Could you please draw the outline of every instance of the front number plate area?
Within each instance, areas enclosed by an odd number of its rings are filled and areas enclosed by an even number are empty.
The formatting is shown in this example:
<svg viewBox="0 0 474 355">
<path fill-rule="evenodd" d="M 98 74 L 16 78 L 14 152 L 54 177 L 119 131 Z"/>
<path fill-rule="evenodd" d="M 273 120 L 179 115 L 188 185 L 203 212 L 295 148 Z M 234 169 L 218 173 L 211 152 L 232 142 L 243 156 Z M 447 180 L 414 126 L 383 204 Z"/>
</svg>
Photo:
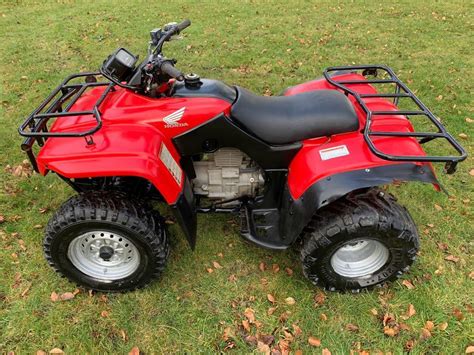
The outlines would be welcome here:
<svg viewBox="0 0 474 355">
<path fill-rule="evenodd" d="M 182 176 L 182 171 L 179 165 L 172 156 L 166 145 L 162 143 L 160 153 L 160 159 L 167 169 L 171 174 L 179 186 L 180 184 L 181 186 Z"/>
</svg>

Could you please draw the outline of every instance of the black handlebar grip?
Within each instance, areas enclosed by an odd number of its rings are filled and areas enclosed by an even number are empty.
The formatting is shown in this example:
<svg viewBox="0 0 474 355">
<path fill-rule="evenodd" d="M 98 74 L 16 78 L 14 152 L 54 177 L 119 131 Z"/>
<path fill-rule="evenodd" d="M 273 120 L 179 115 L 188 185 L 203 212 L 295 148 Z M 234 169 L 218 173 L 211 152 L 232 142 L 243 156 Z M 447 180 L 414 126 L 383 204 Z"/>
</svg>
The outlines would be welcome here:
<svg viewBox="0 0 474 355">
<path fill-rule="evenodd" d="M 178 31 L 182 31 L 183 30 L 191 25 L 191 21 L 188 19 L 186 19 L 180 23 L 176 26 L 178 30 Z"/>
<path fill-rule="evenodd" d="M 176 79 L 180 81 L 184 80 L 184 76 L 181 71 L 174 67 L 169 61 L 165 61 L 161 66 L 160 68 L 161 72 L 167 74 L 171 77 Z"/>
</svg>

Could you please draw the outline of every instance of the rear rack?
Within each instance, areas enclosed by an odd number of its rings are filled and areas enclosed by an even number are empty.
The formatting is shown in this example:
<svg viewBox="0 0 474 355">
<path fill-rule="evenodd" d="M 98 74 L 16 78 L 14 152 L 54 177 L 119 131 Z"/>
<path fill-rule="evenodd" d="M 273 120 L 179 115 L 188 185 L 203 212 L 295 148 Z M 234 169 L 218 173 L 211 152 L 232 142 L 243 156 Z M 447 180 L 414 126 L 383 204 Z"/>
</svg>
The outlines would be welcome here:
<svg viewBox="0 0 474 355">
<path fill-rule="evenodd" d="M 457 163 L 466 159 L 467 153 L 463 148 L 446 130 L 446 129 L 434 115 L 396 75 L 391 68 L 381 65 L 361 65 L 357 66 L 348 66 L 332 67 L 325 69 L 324 74 L 325 79 L 331 84 L 340 89 L 347 95 L 352 95 L 358 104 L 366 114 L 366 122 L 363 131 L 364 138 L 373 154 L 383 159 L 393 161 L 441 162 L 446 162 L 445 168 L 447 173 L 451 174 L 455 172 Z M 371 138 L 373 136 L 400 137 L 406 137 L 419 138 L 418 143 L 423 144 L 435 139 L 446 139 L 450 144 L 459 154 L 459 156 L 405 156 L 391 155 L 384 153 L 377 149 Z M 437 128 L 439 132 L 393 132 L 371 131 L 372 117 L 378 115 L 394 116 L 395 115 L 414 116 L 414 115 L 427 117 Z M 375 111 L 371 111 L 363 100 L 366 98 L 393 98 L 393 103 L 397 106 L 400 98 L 410 98 L 420 110 Z M 361 94 L 345 86 L 356 84 L 395 84 L 395 93 Z M 337 81 L 335 77 L 343 72 L 352 72 L 362 71 L 362 76 L 371 75 L 376 76 L 379 70 L 385 72 L 391 78 L 387 79 L 341 80 Z"/>
<path fill-rule="evenodd" d="M 34 170 L 38 172 L 38 168 L 32 147 L 36 141 L 41 148 L 49 137 L 84 137 L 88 145 L 93 143 L 91 135 L 99 130 L 102 126 L 101 112 L 99 108 L 109 92 L 113 90 L 115 84 L 109 81 L 105 82 L 97 82 L 96 76 L 103 75 L 99 72 L 84 73 L 74 74 L 65 79 L 28 117 L 19 128 L 18 133 L 26 138 L 21 145 L 21 149 L 26 152 Z M 50 132 L 47 125 L 49 120 L 61 117 L 81 116 L 83 115 L 91 115 L 95 118 L 96 122 L 95 126 L 87 131 L 71 132 Z M 88 88 L 106 86 L 106 88 L 94 105 L 91 110 L 85 111 L 69 111 L 72 107 Z M 69 81 L 83 77 L 85 78 L 87 82 L 75 84 Z"/>
</svg>

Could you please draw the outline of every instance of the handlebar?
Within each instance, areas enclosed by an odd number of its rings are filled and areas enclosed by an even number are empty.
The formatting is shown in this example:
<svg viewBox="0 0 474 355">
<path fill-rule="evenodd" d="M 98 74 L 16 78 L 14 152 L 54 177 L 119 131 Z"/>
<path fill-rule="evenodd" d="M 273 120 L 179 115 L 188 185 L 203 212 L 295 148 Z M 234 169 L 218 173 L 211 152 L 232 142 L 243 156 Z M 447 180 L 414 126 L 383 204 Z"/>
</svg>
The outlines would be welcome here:
<svg viewBox="0 0 474 355">
<path fill-rule="evenodd" d="M 183 30 L 191 25 L 191 21 L 188 19 L 186 19 L 180 23 L 176 25 L 176 27 L 178 31 L 179 32 L 183 31 Z"/>
<path fill-rule="evenodd" d="M 166 60 L 160 66 L 160 68 L 161 72 L 166 74 L 173 78 L 178 79 L 176 80 L 180 81 L 184 80 L 184 76 L 182 72 L 176 68 L 174 66 L 170 61 Z"/>
</svg>

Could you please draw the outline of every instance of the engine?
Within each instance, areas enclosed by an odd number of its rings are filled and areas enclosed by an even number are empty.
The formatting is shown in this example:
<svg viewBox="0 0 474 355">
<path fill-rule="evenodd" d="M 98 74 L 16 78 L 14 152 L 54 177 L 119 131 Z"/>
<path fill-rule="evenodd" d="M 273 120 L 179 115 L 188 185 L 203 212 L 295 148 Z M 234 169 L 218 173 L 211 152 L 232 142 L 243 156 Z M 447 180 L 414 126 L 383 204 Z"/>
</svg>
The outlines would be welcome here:
<svg viewBox="0 0 474 355">
<path fill-rule="evenodd" d="M 212 200 L 227 200 L 245 196 L 256 196 L 263 187 L 264 183 L 263 171 L 245 154 L 238 149 L 230 148 L 222 148 L 215 152 L 205 155 L 203 160 L 194 162 L 196 177 L 193 181 L 193 188 L 196 195 L 204 196 Z M 227 206 L 239 203 L 235 201 L 224 204 Z"/>
</svg>

